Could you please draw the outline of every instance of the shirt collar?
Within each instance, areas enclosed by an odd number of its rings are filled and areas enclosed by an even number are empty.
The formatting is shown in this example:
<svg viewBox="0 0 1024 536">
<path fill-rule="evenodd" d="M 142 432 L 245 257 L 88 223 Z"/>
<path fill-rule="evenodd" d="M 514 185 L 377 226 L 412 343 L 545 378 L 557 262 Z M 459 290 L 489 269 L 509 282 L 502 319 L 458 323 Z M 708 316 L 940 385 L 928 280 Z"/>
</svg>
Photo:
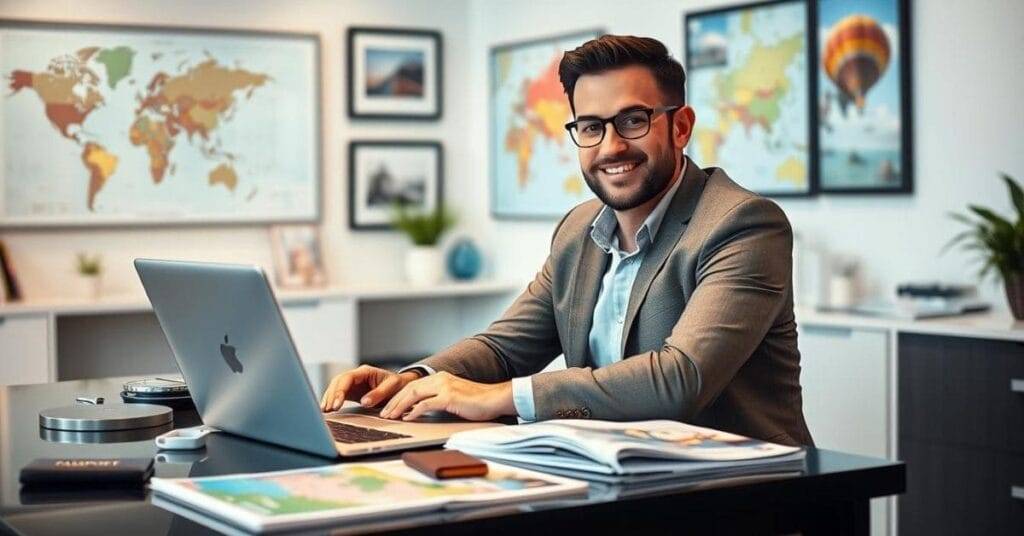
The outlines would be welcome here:
<svg viewBox="0 0 1024 536">
<path fill-rule="evenodd" d="M 686 169 L 688 165 L 688 159 L 684 158 L 682 168 L 678 177 L 674 184 L 662 198 L 655 207 L 638 230 L 636 236 L 636 242 L 638 246 L 638 250 L 642 249 L 653 240 L 660 227 L 669 206 L 685 176 Z M 615 232 L 618 227 L 618 223 L 613 210 L 605 204 L 591 225 L 591 239 L 603 250 L 607 253 L 611 251 L 612 247 L 618 247 L 618 240 Z"/>
</svg>

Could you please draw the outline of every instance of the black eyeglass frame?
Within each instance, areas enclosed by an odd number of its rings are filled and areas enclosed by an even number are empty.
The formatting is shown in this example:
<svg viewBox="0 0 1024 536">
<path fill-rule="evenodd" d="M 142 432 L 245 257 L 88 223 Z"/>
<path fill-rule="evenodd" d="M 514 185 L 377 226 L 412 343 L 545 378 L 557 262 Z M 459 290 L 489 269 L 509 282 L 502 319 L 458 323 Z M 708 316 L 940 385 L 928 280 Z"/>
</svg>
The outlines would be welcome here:
<svg viewBox="0 0 1024 536">
<path fill-rule="evenodd" d="M 564 126 L 573 142 L 580 148 L 591 148 L 600 145 L 603 141 L 607 131 L 606 124 L 611 123 L 618 136 L 624 139 L 639 139 L 649 134 L 652 122 L 656 116 L 666 112 L 670 120 L 675 111 L 683 107 L 683 105 L 671 105 L 669 106 L 661 106 L 653 108 L 643 108 L 645 107 L 627 109 L 607 118 L 595 117 L 587 117 L 585 121 L 600 121 L 602 129 L 600 138 L 593 145 L 581 145 L 573 133 L 574 129 L 578 126 L 579 119 L 566 123 Z M 615 121 L 615 119 L 625 114 L 635 113 L 639 111 L 646 112 L 648 122 L 647 129 L 644 133 L 636 136 L 629 136 L 623 135 Z"/>
</svg>

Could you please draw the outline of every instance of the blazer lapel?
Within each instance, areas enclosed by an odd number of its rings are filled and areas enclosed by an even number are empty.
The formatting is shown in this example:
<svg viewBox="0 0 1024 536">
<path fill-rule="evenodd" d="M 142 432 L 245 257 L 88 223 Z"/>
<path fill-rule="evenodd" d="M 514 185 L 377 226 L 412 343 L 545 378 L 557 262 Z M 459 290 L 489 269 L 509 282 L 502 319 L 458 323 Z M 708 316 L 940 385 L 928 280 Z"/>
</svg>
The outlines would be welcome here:
<svg viewBox="0 0 1024 536">
<path fill-rule="evenodd" d="M 683 182 L 677 190 L 674 198 L 671 202 L 651 247 L 643 259 L 632 288 L 625 318 L 625 331 L 623 335 L 620 350 L 625 358 L 625 347 L 631 333 L 633 324 L 640 305 L 644 300 L 651 284 L 684 232 L 700 198 L 708 175 L 686 156 L 688 160 L 686 173 L 682 178 Z"/>
<path fill-rule="evenodd" d="M 569 318 L 569 347 L 565 349 L 566 367 L 580 367 L 586 363 L 589 355 L 589 334 L 592 324 L 594 311 L 598 297 L 602 278 L 607 268 L 608 255 L 595 244 L 590 236 L 589 227 L 583 239 L 584 243 L 576 269 Z"/>
</svg>

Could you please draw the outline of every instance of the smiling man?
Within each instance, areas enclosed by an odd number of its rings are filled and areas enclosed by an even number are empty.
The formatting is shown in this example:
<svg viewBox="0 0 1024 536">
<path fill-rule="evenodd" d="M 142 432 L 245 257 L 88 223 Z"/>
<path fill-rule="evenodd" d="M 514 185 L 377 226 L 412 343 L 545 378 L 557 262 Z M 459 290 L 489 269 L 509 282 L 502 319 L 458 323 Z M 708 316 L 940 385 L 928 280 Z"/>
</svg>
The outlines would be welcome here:
<svg viewBox="0 0 1024 536">
<path fill-rule="evenodd" d="M 486 330 L 397 373 L 366 366 L 335 377 L 323 396 L 323 411 L 338 409 L 345 398 L 381 408 L 382 417 L 412 419 L 427 411 L 443 410 L 479 421 L 514 414 L 528 421 L 558 418 L 589 418 L 614 420 L 675 419 L 786 444 L 812 444 L 802 413 L 799 356 L 791 286 L 792 232 L 784 213 L 773 203 L 740 187 L 719 168 L 702 169 L 682 153 L 693 131 L 695 112 L 685 104 L 685 72 L 660 42 L 647 38 L 606 35 L 565 53 L 558 72 L 575 118 L 565 126 L 579 150 L 579 160 L 586 182 L 598 198 L 573 208 L 557 226 L 545 265 L 505 314 Z M 566 370 L 538 372 L 561 353 L 565 355 Z"/>
</svg>

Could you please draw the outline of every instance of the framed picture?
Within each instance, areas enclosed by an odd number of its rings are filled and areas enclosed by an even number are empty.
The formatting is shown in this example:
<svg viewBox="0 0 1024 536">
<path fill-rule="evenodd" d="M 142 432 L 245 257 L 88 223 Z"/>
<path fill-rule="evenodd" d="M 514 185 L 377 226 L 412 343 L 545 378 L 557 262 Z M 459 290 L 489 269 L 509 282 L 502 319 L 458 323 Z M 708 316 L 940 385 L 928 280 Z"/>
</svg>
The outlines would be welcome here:
<svg viewBox="0 0 1024 536">
<path fill-rule="evenodd" d="M 212 29 L 95 25 L 1 20 L 0 25 L 0 76 L 8 87 L 0 98 L 0 227 L 305 222 L 319 221 L 321 161 L 320 88 L 320 38 L 315 34 L 265 32 Z"/>
<path fill-rule="evenodd" d="M 490 118 L 491 214 L 498 219 L 558 219 L 574 206 L 593 197 L 580 171 L 577 149 L 563 125 L 571 120 L 571 110 L 558 76 L 558 69 L 563 53 L 603 34 L 603 30 L 589 30 L 570 34 L 496 46 L 490 50 Z"/>
<path fill-rule="evenodd" d="M 443 154 L 441 143 L 426 141 L 352 141 L 349 147 L 349 223 L 351 229 L 392 229 L 391 220 L 396 204 L 402 204 L 418 211 L 433 211 L 439 209 L 443 202 Z"/>
<path fill-rule="evenodd" d="M 326 279 L 318 225 L 286 225 L 284 226 L 274 226 L 271 231 L 276 278 L 278 286 L 285 288 L 308 288 L 326 285 Z"/>
<path fill-rule="evenodd" d="M 820 184 L 822 192 L 842 194 L 882 193 L 908 194 L 913 192 L 912 148 L 910 11 L 907 0 L 819 0 L 817 4 L 816 59 L 818 74 L 816 78 L 819 113 L 818 123 Z"/>
<path fill-rule="evenodd" d="M 695 108 L 698 118 L 687 152 L 700 166 L 720 166 L 738 183 L 761 194 L 776 197 L 810 196 L 816 193 L 816 132 L 813 128 L 815 113 L 812 84 L 814 74 L 812 40 L 808 39 L 812 7 L 804 0 L 772 0 L 719 9 L 685 13 L 684 20 L 688 102 Z"/>
<path fill-rule="evenodd" d="M 348 29 L 347 37 L 348 93 L 348 111 L 350 117 L 368 119 L 415 119 L 434 120 L 440 118 L 442 113 L 442 41 L 440 32 L 425 30 L 352 27 Z"/>
</svg>

